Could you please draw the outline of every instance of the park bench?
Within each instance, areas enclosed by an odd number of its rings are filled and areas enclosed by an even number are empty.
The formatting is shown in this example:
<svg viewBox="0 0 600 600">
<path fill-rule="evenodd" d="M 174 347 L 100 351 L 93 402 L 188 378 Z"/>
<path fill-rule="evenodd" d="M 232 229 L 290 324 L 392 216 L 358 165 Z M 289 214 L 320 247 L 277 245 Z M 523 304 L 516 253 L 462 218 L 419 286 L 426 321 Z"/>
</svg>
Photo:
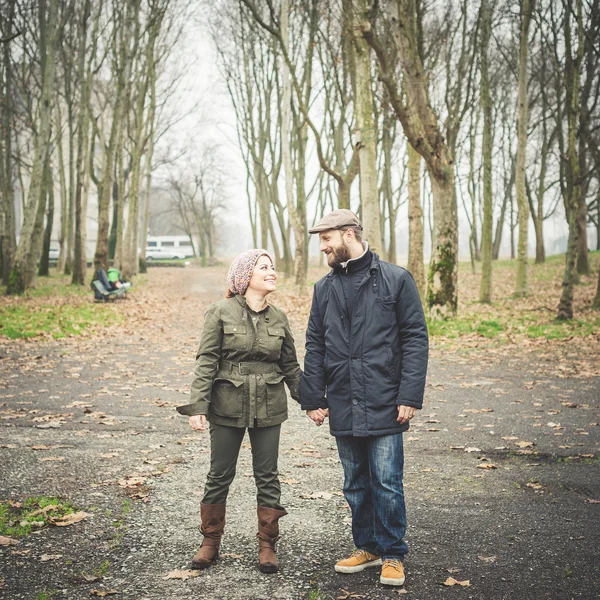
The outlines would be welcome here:
<svg viewBox="0 0 600 600">
<path fill-rule="evenodd" d="M 94 299 L 97 301 L 107 302 L 111 300 L 116 300 L 117 298 L 124 297 L 126 293 L 126 288 L 124 287 L 113 289 L 109 281 L 106 273 L 103 269 L 99 269 L 96 273 L 96 278 L 91 282 L 91 287 L 94 293 Z"/>
</svg>

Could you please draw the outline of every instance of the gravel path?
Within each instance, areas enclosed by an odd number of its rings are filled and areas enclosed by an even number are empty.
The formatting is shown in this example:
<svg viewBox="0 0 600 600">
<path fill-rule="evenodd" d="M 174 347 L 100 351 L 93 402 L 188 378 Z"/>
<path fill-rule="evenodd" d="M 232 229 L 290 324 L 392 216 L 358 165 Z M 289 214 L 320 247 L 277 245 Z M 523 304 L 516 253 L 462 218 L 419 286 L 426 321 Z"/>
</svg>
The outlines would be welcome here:
<svg viewBox="0 0 600 600">
<path fill-rule="evenodd" d="M 230 499 L 221 559 L 214 567 L 189 580 L 165 579 L 174 570 L 186 570 L 200 540 L 197 528 L 200 497 L 208 465 L 208 435 L 192 432 L 172 407 L 185 402 L 205 306 L 222 295 L 223 268 L 159 269 L 161 317 L 112 337 L 46 342 L 0 343 L 0 500 L 22 501 L 32 495 L 58 495 L 91 515 L 75 526 L 44 528 L 12 546 L 0 546 L 0 597 L 13 599 L 82 598 L 113 590 L 117 599 L 259 599 L 398 598 L 398 590 L 380 586 L 376 570 L 345 576 L 333 572 L 334 561 L 352 550 L 348 508 L 341 493 L 342 475 L 334 441 L 325 427 L 315 428 L 290 400 L 290 418 L 283 426 L 280 463 L 284 503 L 290 513 L 281 523 L 280 574 L 262 576 L 256 567 L 255 502 L 249 445 L 244 443 Z M 600 383 L 593 357 L 582 356 L 568 347 L 532 353 L 522 350 L 435 354 L 431 362 L 425 406 L 406 435 L 405 479 L 409 524 L 406 595 L 410 599 L 599 598 L 600 583 L 600 484 L 599 433 Z M 127 299 L 128 309 L 144 311 L 144 292 Z M 448 587 L 441 584 L 449 577 L 471 585 Z M 302 353 L 303 330 L 295 333 Z"/>
</svg>

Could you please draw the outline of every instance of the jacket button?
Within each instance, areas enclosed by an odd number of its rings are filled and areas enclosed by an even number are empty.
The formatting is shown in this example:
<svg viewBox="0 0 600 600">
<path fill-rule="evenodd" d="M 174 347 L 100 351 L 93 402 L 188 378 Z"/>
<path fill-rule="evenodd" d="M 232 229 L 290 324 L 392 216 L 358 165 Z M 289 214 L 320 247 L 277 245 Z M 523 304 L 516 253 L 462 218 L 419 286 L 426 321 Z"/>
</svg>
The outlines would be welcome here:
<svg viewBox="0 0 600 600">
<path fill-rule="evenodd" d="M 358 401 L 357 400 L 353 400 L 353 405 L 357 405 L 358 403 Z"/>
</svg>

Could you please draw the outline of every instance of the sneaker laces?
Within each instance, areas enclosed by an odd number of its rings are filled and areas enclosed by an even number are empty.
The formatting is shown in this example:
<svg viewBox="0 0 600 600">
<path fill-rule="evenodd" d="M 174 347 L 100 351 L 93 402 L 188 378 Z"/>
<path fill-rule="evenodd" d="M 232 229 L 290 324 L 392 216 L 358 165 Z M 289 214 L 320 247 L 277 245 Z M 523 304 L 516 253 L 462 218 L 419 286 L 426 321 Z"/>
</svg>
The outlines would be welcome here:
<svg viewBox="0 0 600 600">
<path fill-rule="evenodd" d="M 400 560 L 396 559 L 385 559 L 384 561 L 384 565 L 394 566 L 393 567 L 399 570 L 402 566 L 402 564 Z"/>
<path fill-rule="evenodd" d="M 368 559 L 372 556 L 370 553 L 363 549 L 357 549 L 352 552 L 351 557 L 352 558 L 362 558 L 363 556 Z"/>
</svg>

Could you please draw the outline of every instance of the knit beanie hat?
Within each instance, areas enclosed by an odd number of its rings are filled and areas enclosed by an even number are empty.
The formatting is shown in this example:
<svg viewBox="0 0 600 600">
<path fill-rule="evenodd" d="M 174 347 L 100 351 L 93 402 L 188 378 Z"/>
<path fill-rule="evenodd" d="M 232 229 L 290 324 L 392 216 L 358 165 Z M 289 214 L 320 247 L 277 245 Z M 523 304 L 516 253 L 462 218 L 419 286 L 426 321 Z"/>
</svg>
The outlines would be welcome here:
<svg viewBox="0 0 600 600">
<path fill-rule="evenodd" d="M 229 269 L 227 280 L 227 285 L 230 291 L 236 294 L 243 295 L 247 289 L 253 273 L 254 268 L 259 258 L 264 255 L 268 257 L 274 266 L 274 260 L 271 254 L 267 251 L 263 249 L 251 249 L 241 254 L 234 259 Z"/>
</svg>

